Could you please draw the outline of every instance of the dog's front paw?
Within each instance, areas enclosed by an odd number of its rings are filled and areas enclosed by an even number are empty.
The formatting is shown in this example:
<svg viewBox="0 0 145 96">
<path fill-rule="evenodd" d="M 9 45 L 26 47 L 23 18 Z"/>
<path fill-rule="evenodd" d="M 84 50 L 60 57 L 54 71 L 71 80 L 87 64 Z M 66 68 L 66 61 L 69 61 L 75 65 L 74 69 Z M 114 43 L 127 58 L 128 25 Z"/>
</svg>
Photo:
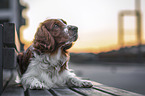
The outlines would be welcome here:
<svg viewBox="0 0 145 96">
<path fill-rule="evenodd" d="M 30 89 L 45 89 L 47 87 L 45 85 L 36 79 L 34 78 L 35 79 L 31 82 L 30 87 Z"/>
<path fill-rule="evenodd" d="M 92 83 L 86 80 L 76 79 L 78 78 L 73 78 L 71 79 L 69 84 L 71 84 L 71 86 L 78 87 L 80 87 L 89 88 L 93 86 Z"/>
<path fill-rule="evenodd" d="M 89 88 L 93 86 L 92 83 L 86 80 L 82 80 L 81 83 L 82 81 L 82 87 L 84 87 Z"/>
</svg>

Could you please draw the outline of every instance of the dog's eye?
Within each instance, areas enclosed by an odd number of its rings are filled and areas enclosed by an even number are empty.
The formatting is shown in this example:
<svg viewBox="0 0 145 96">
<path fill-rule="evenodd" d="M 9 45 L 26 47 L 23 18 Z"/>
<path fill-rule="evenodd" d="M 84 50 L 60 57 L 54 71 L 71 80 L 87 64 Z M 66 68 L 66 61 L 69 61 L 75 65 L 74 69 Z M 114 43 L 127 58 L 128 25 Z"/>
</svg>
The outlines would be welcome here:
<svg viewBox="0 0 145 96">
<path fill-rule="evenodd" d="M 55 24 L 54 24 L 53 28 L 57 29 L 58 27 L 59 29 L 59 25 Z"/>
</svg>

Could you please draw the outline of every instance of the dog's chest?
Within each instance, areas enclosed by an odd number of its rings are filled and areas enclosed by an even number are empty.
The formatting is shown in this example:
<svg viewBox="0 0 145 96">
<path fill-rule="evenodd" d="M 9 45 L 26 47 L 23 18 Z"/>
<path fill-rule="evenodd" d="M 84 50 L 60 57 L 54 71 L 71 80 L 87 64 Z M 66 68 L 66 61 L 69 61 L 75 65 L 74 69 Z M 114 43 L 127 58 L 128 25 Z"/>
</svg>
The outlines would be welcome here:
<svg viewBox="0 0 145 96">
<path fill-rule="evenodd" d="M 37 67 L 39 71 L 39 67 L 40 69 L 41 70 L 47 73 L 52 74 L 58 73 L 61 69 L 61 67 L 65 64 L 68 59 L 68 56 L 67 58 L 64 54 L 63 56 L 58 50 L 58 53 L 54 55 L 46 54 L 39 55 L 35 54 L 34 53 L 34 57 L 31 62 L 31 66 L 32 65 L 38 66 Z"/>
</svg>

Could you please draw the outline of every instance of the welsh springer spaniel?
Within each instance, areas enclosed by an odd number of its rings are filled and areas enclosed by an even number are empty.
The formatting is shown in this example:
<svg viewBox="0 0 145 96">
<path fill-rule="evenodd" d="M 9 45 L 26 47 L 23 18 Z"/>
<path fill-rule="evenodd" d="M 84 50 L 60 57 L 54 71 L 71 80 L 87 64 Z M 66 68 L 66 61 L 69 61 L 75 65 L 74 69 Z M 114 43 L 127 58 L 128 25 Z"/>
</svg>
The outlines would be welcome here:
<svg viewBox="0 0 145 96">
<path fill-rule="evenodd" d="M 77 40 L 78 36 L 77 32 L 78 30 L 79 29 L 75 26 L 67 25 L 67 24 L 64 20 L 60 19 L 49 19 L 40 24 L 40 25 L 37 30 L 33 43 L 27 50 L 21 53 L 19 53 L 17 59 L 18 59 L 19 71 L 21 79 L 20 79 L 24 89 L 30 88 L 31 89 L 45 89 L 54 88 L 62 86 L 75 87 L 92 87 L 92 84 L 88 81 L 86 80 L 82 80 L 75 75 L 74 73 L 70 71 L 68 67 L 69 55 L 67 51 L 67 49 L 71 48 L 73 42 Z"/>
</svg>

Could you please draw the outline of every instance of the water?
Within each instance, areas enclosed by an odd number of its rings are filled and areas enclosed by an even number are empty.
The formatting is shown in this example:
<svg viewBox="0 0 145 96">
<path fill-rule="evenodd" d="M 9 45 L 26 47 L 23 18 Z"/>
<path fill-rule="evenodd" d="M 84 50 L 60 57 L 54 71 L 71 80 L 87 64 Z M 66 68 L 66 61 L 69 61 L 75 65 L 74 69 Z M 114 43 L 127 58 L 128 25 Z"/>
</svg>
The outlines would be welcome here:
<svg viewBox="0 0 145 96">
<path fill-rule="evenodd" d="M 77 75 L 81 77 L 85 77 L 86 79 L 90 79 L 97 82 L 110 86 L 126 90 L 131 91 L 137 93 L 144 94 L 145 96 L 145 64 L 121 64 L 89 64 L 76 64 L 70 63 L 69 67 L 74 70 Z"/>
</svg>

